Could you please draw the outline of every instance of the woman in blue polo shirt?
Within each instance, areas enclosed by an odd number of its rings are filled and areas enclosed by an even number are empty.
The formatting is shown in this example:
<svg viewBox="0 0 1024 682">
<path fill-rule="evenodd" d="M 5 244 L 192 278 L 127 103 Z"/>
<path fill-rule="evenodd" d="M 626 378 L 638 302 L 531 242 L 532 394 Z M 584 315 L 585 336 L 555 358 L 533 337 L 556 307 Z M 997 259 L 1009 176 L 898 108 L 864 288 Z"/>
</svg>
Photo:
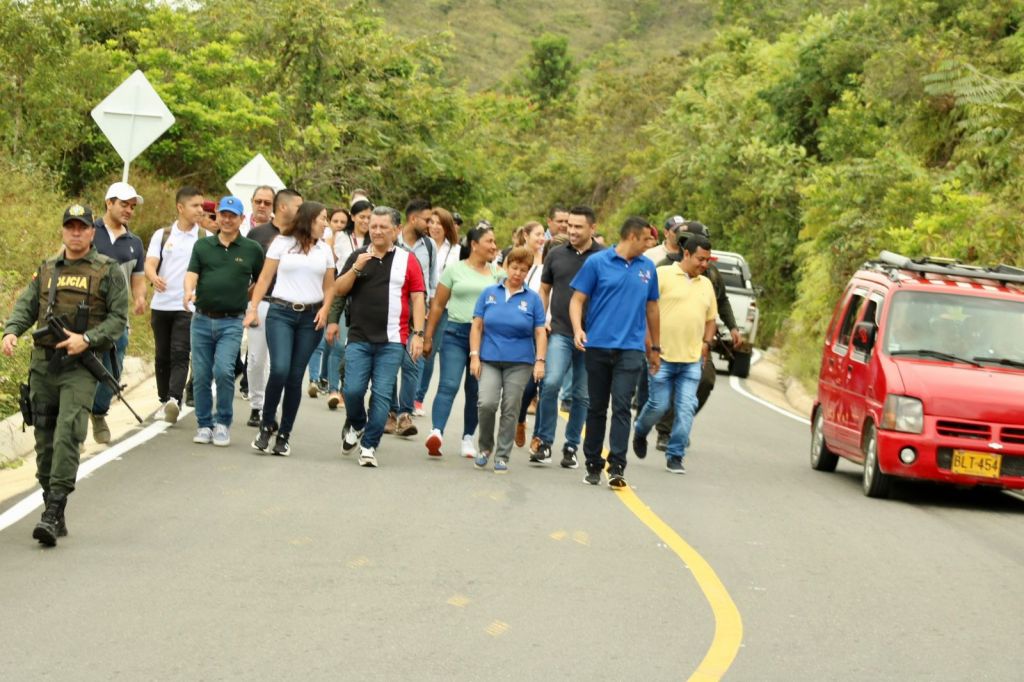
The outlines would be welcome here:
<svg viewBox="0 0 1024 682">
<path fill-rule="evenodd" d="M 507 278 L 504 282 L 486 288 L 476 302 L 469 342 L 470 371 L 479 381 L 478 415 L 479 429 L 478 455 L 475 460 L 477 468 L 485 468 L 493 452 L 495 473 L 506 473 L 524 389 L 530 380 L 538 381 L 543 378 L 547 339 L 545 328 L 546 316 L 540 296 L 524 283 L 536 256 L 529 247 L 521 246 L 512 250 L 504 260 Z M 497 442 L 495 446 L 495 417 L 500 401 L 501 415 Z"/>
</svg>

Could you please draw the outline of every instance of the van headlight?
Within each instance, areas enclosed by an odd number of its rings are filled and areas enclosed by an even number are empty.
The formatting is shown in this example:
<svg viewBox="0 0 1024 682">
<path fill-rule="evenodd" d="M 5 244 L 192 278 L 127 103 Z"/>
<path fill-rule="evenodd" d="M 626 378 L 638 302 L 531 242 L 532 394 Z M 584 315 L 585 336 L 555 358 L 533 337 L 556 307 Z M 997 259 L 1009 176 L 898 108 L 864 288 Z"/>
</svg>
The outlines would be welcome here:
<svg viewBox="0 0 1024 682">
<path fill-rule="evenodd" d="M 885 401 L 881 424 L 882 429 L 918 434 L 922 433 L 924 421 L 923 414 L 923 404 L 919 399 L 898 395 L 888 395 Z"/>
</svg>

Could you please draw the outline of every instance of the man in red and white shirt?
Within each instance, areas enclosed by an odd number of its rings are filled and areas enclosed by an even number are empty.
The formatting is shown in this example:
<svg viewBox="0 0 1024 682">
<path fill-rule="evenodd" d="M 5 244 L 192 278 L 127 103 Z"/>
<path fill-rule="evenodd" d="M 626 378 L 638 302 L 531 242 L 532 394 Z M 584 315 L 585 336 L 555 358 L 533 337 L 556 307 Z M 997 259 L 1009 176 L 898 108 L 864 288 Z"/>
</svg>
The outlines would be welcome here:
<svg viewBox="0 0 1024 682">
<path fill-rule="evenodd" d="M 342 454 L 350 454 L 361 443 L 360 466 L 376 467 L 375 449 L 379 444 L 389 412 L 392 394 L 404 354 L 408 352 L 415 363 L 422 353 L 425 312 L 425 279 L 417 259 L 409 251 L 395 247 L 396 229 L 401 221 L 399 213 L 394 208 L 379 206 L 373 210 L 368 234 L 370 243 L 352 253 L 344 265 L 335 285 L 336 299 L 347 297 L 350 322 L 345 357 L 345 380 L 343 391 L 348 421 L 342 435 Z M 328 343 L 333 343 L 338 333 L 337 319 L 341 308 L 335 307 L 329 320 Z M 372 379 L 369 416 L 366 411 L 365 396 Z"/>
</svg>

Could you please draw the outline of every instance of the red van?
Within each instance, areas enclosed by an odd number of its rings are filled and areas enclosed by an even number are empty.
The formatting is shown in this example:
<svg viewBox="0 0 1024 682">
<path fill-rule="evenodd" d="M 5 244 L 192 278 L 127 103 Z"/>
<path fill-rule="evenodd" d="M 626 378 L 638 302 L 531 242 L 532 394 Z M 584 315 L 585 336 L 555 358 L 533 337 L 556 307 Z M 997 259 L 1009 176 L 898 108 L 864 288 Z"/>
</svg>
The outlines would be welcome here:
<svg viewBox="0 0 1024 682">
<path fill-rule="evenodd" d="M 883 250 L 879 260 L 869 261 L 854 275 L 836 307 L 824 343 L 817 396 L 811 418 L 811 466 L 818 471 L 834 471 L 839 456 L 864 465 L 863 492 L 870 497 L 887 497 L 893 477 L 921 479 L 971 486 L 980 485 L 1024 489 L 1024 269 L 1009 267 L 981 268 L 941 259 L 912 260 Z"/>
</svg>

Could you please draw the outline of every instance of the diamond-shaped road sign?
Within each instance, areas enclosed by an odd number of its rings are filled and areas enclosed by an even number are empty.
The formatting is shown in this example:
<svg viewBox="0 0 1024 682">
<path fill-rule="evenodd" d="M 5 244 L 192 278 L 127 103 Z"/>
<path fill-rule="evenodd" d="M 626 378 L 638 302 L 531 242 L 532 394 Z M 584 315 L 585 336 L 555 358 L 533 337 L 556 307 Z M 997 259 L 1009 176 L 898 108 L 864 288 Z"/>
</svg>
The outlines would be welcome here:
<svg viewBox="0 0 1024 682">
<path fill-rule="evenodd" d="M 92 110 L 91 115 L 125 163 L 123 181 L 127 181 L 128 165 L 166 131 L 176 119 L 141 71 L 137 70 Z"/>
<path fill-rule="evenodd" d="M 257 187 L 264 185 L 274 188 L 275 192 L 285 187 L 285 185 L 261 153 L 257 154 L 240 170 L 229 180 L 226 184 L 231 193 L 242 200 L 247 214 L 252 212 L 251 201 L 252 195 Z"/>
</svg>

